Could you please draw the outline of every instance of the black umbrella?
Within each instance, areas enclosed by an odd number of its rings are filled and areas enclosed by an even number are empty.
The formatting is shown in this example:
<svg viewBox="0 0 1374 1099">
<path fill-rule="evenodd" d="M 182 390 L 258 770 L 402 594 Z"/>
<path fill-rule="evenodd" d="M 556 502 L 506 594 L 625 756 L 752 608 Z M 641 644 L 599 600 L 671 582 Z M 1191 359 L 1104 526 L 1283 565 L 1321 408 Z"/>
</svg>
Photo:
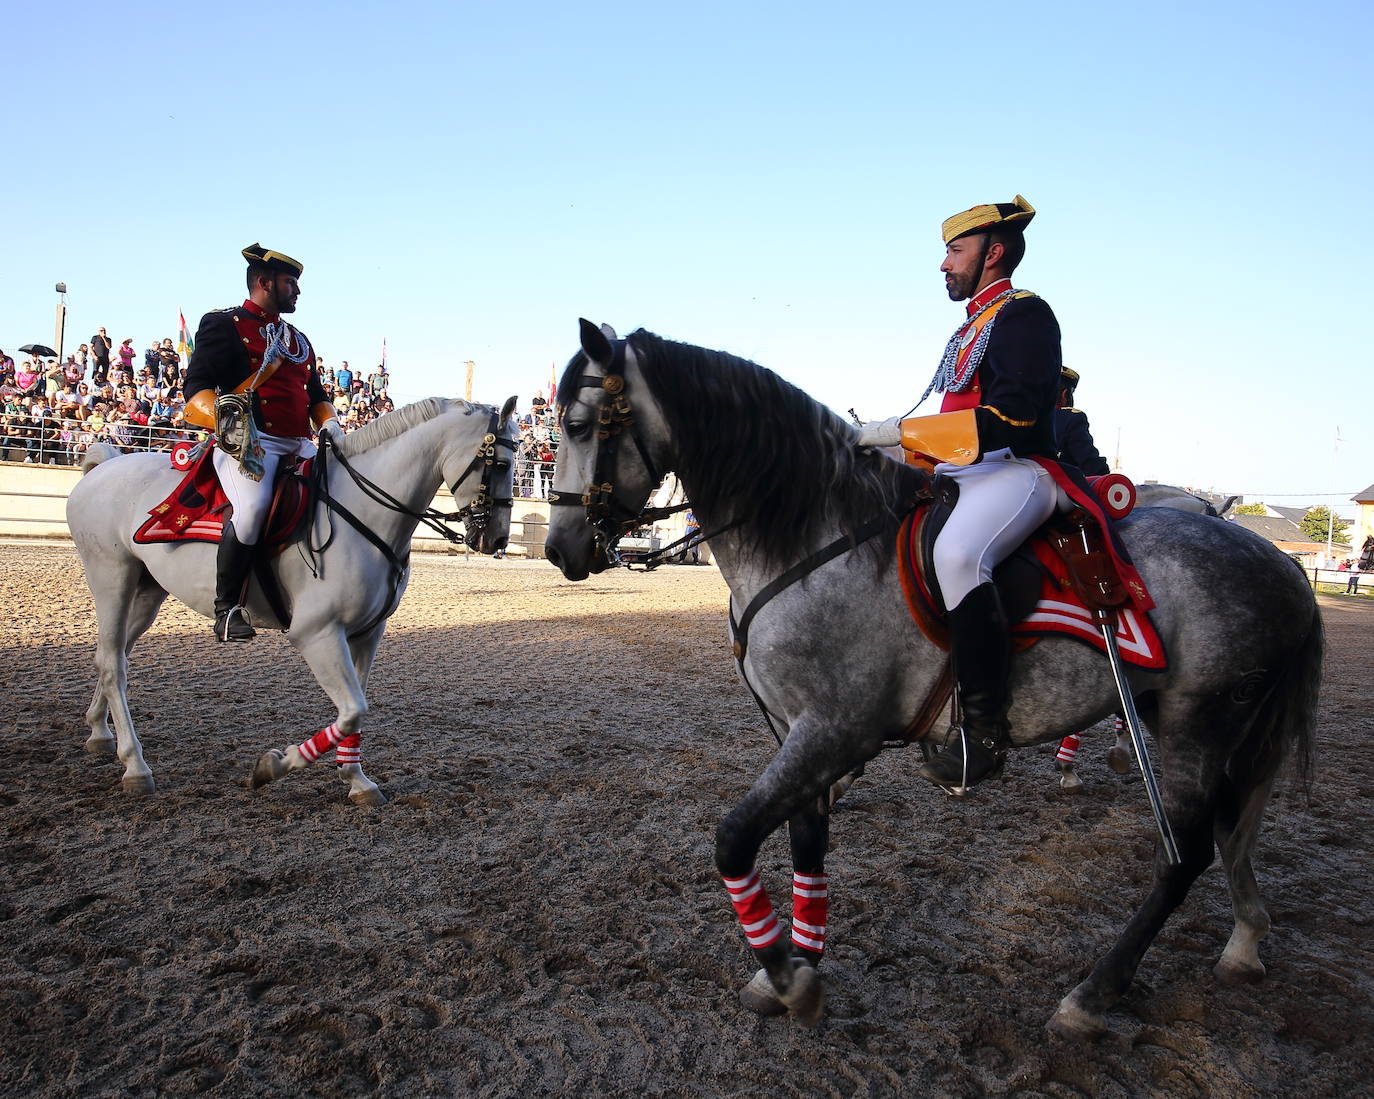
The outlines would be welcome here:
<svg viewBox="0 0 1374 1099">
<path fill-rule="evenodd" d="M 51 358 L 57 358 L 57 352 L 45 345 L 34 343 L 23 345 L 17 350 L 23 353 L 29 354 L 36 357 Z"/>
</svg>

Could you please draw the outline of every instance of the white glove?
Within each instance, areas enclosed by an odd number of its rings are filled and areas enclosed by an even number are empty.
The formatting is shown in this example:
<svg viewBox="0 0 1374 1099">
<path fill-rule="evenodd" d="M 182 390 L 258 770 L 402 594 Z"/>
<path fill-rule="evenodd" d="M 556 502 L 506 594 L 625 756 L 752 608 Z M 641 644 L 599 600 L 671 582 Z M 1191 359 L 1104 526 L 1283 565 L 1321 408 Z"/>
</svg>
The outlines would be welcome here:
<svg viewBox="0 0 1374 1099">
<path fill-rule="evenodd" d="M 866 423 L 859 429 L 858 444 L 862 446 L 885 447 L 899 446 L 901 442 L 901 417 L 897 416 L 883 421 L 873 421 Z"/>
<path fill-rule="evenodd" d="M 344 433 L 341 423 L 337 417 L 331 417 L 320 426 L 318 433 L 321 436 L 327 434 L 331 436 L 334 442 L 339 442 L 344 437 Z"/>
</svg>

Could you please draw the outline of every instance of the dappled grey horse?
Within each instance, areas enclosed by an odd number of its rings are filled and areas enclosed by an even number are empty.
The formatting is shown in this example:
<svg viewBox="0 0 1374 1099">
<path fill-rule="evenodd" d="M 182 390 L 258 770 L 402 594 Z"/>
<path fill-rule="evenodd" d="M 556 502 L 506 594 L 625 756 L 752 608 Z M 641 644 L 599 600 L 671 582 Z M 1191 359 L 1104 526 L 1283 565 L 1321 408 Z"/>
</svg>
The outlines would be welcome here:
<svg viewBox="0 0 1374 1099">
<path fill-rule="evenodd" d="M 287 634 L 338 711 L 335 722 L 305 743 L 343 742 L 339 769 L 356 804 L 374 805 L 386 800 L 362 770 L 359 742 L 369 672 L 384 631 L 408 581 L 410 540 L 420 520 L 440 518 L 427 510 L 442 481 L 452 488 L 455 507 L 465 514 L 469 545 L 486 554 L 505 548 L 509 533 L 515 431 L 512 397 L 502 409 L 432 397 L 389 414 L 348 435 L 325 454 L 331 505 L 314 502 L 308 525 L 310 545 L 325 547 L 317 554 L 301 552 L 303 532 L 270 566 L 291 615 Z M 119 454 L 112 446 L 92 446 L 67 505 L 67 520 L 96 605 L 98 683 L 85 719 L 90 728 L 86 750 L 101 756 L 114 750 L 125 766 L 122 789 L 135 793 L 153 792 L 155 785 L 133 725 L 127 698 L 127 658 L 135 642 L 151 625 L 168 593 L 202 615 L 213 617 L 216 544 L 201 542 L 136 544 L 132 536 L 152 509 L 171 494 L 183 476 L 162 453 Z M 245 606 L 256 626 L 285 629 L 255 580 Z M 306 763 L 294 747 L 272 753 L 255 774 L 259 782 Z M 222 649 L 226 681 L 232 681 L 237 646 Z M 358 519 L 358 525 L 344 519 L 340 507 Z"/>
<path fill-rule="evenodd" d="M 893 532 L 919 487 L 919 473 L 855 443 L 856 430 L 799 390 L 754 363 L 638 331 L 625 340 L 583 321 L 581 346 L 559 383 L 563 427 L 546 555 L 572 581 L 609 567 L 617 535 L 631 524 L 666 470 L 678 473 L 729 587 L 735 649 L 744 678 L 783 740 L 769 766 L 716 830 L 716 863 L 761 969 L 740 997 L 760 1014 L 788 1010 L 808 1024 L 822 1012 L 821 984 L 814 968 L 823 955 L 828 898 L 826 793 L 834 782 L 898 738 L 933 693 L 947 655 L 924 637 L 909 615 L 896 572 Z M 1060 1004 L 1049 1025 L 1062 1034 L 1085 1036 L 1105 1030 L 1104 1012 L 1125 993 L 1147 947 L 1220 848 L 1236 923 L 1215 971 L 1226 980 L 1251 981 L 1264 975 L 1256 947 L 1269 926 L 1249 860 L 1263 811 L 1282 761 L 1293 754 L 1305 774 L 1309 762 L 1323 637 L 1315 600 L 1300 571 L 1274 547 L 1238 526 L 1161 507 L 1129 515 L 1117 528 L 1158 606 L 1150 615 L 1169 653 L 1166 671 L 1128 670 L 1129 685 L 1155 740 L 1164 803 L 1182 858 L 1175 866 L 1156 848 L 1151 891 L 1117 941 Z M 1051 635 L 1012 660 L 1010 728 L 1018 747 L 1053 739 L 1110 715 L 1120 703 L 1104 656 L 1079 642 Z M 789 946 L 754 864 L 764 839 L 788 822 L 794 872 L 792 941 Z"/>
</svg>

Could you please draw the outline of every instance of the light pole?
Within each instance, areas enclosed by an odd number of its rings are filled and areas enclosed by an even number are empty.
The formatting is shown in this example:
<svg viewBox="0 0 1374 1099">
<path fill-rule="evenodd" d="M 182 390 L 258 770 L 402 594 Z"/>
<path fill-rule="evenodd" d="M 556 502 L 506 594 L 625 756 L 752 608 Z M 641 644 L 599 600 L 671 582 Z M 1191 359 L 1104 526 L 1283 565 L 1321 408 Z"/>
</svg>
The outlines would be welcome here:
<svg viewBox="0 0 1374 1099">
<path fill-rule="evenodd" d="M 59 294 L 59 301 L 56 308 L 55 335 L 54 341 L 59 365 L 62 361 L 64 342 L 66 311 L 65 297 L 67 290 L 65 282 L 57 282 L 54 290 Z"/>
</svg>

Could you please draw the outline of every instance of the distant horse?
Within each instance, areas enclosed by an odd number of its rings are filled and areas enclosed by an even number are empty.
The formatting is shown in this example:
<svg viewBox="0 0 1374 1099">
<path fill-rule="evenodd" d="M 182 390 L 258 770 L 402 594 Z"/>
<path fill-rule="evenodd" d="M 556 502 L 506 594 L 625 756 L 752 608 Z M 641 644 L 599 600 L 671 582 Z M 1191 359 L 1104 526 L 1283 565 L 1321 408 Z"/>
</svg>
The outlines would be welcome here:
<svg viewBox="0 0 1374 1099">
<path fill-rule="evenodd" d="M 916 493 L 919 473 L 855 443 L 856 429 L 769 371 L 733 356 L 636 332 L 625 340 L 583 321 L 581 346 L 559 383 L 563 427 L 545 555 L 572 581 L 609 567 L 617 538 L 668 469 L 678 473 L 731 591 L 731 621 L 742 674 L 783 741 L 774 759 L 716 831 L 715 862 L 761 967 L 740 998 L 762 1015 L 788 1010 L 808 1024 L 821 1014 L 821 985 L 813 966 L 823 953 L 828 894 L 824 865 L 829 826 L 824 797 L 832 784 L 898 738 L 931 695 L 947 657 L 915 627 L 904 600 L 894 560 L 894 528 Z M 1155 738 L 1164 801 L 1182 859 L 1174 866 L 1156 849 L 1151 892 L 1115 944 L 1059 1006 L 1049 1024 L 1055 1032 L 1086 1037 L 1106 1029 L 1102 1013 L 1125 993 L 1147 947 L 1220 847 L 1236 922 L 1216 970 L 1223 979 L 1249 981 L 1264 975 L 1256 946 L 1270 926 L 1251 870 L 1250 853 L 1277 771 L 1290 753 L 1308 768 L 1323 642 L 1317 606 L 1300 570 L 1269 544 L 1240 527 L 1164 508 L 1142 508 L 1120 523 L 1119 531 L 1158 606 L 1150 615 L 1168 651 L 1166 671 L 1128 670 L 1129 682 Z M 1084 644 L 1051 635 L 1012 659 L 1010 728 L 1017 746 L 1047 741 L 1100 720 L 1120 705 L 1104 657 Z M 764 839 L 789 822 L 794 875 L 792 947 L 788 945 L 754 864 Z M 760 605 L 754 598 L 771 587 L 772 599 Z"/>
<path fill-rule="evenodd" d="M 289 627 L 280 621 L 255 580 L 246 604 L 255 626 L 283 629 L 337 709 L 336 721 L 325 731 L 340 748 L 340 771 L 356 804 L 379 804 L 386 799 L 362 770 L 358 736 L 367 707 L 365 690 L 372 661 L 408 579 L 410 540 L 419 521 L 436 518 L 427 509 L 442 481 L 451 485 L 455 507 L 465 514 L 470 547 L 488 555 L 505 547 L 509 534 L 515 428 L 512 397 L 503 408 L 432 398 L 395 411 L 350 434 L 321 454 L 329 472 L 327 501 L 315 500 L 307 528 L 312 546 L 324 548 L 312 557 L 302 545 L 303 533 L 271 562 L 271 571 L 289 609 Z M 96 606 L 98 683 L 85 719 L 91 730 L 85 748 L 97 756 L 116 751 L 125 768 L 121 787 L 131 793 L 150 793 L 156 788 L 132 722 L 127 696 L 127 656 L 151 625 L 168 593 L 199 613 L 213 618 L 217 545 L 205 542 L 135 543 L 132 536 L 152 509 L 173 492 L 183 474 L 171 466 L 165 453 L 120 454 L 109 445 L 92 446 L 67 505 L 67 518 Z M 224 681 L 233 682 L 236 646 L 222 649 Z"/>
<path fill-rule="evenodd" d="M 1224 518 L 1239 497 L 1234 495 L 1227 498 L 1219 508 L 1207 500 L 1187 490 L 1176 486 L 1153 483 L 1137 484 L 1137 507 L 1169 507 L 1201 515 Z"/>
</svg>

